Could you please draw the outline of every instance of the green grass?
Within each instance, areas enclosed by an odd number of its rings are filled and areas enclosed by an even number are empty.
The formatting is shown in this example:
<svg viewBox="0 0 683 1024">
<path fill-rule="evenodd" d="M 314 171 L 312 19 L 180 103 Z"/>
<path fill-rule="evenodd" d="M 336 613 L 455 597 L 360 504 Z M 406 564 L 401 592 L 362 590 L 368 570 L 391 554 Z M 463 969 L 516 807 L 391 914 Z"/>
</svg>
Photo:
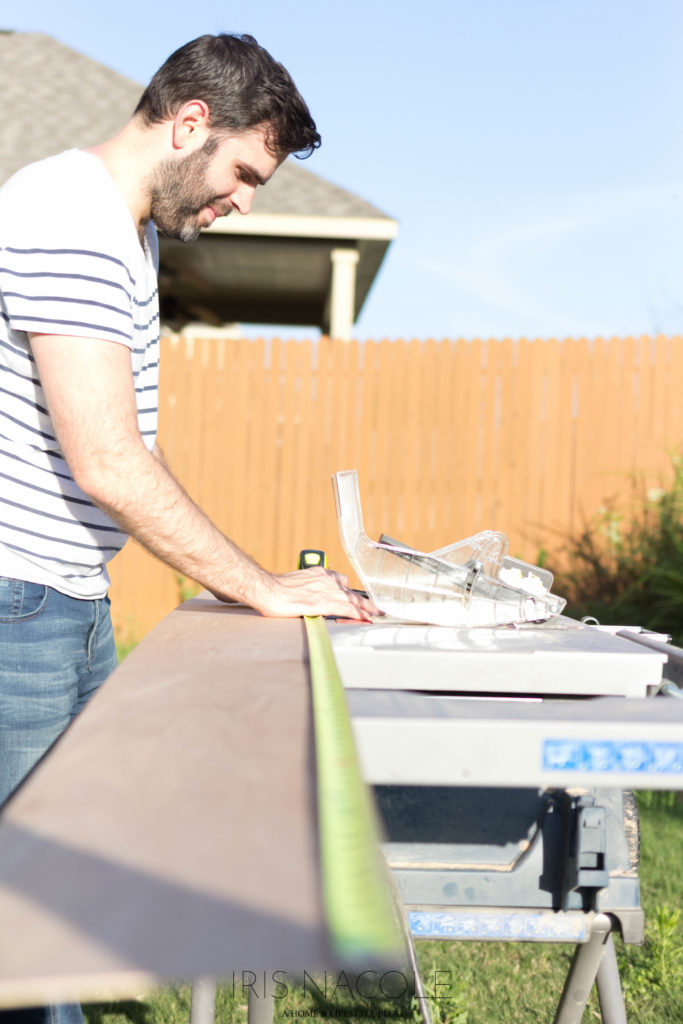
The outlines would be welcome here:
<svg viewBox="0 0 683 1024">
<path fill-rule="evenodd" d="M 420 969 L 429 995 L 439 994 L 439 999 L 429 999 L 434 1024 L 551 1024 L 573 951 L 573 946 L 512 943 L 420 942 L 417 947 Z M 646 913 L 646 941 L 643 947 L 626 947 L 617 936 L 616 943 L 629 1024 L 673 1024 L 683 1021 L 683 928 L 678 908 L 683 906 L 683 801 L 680 794 L 638 793 L 641 822 L 642 848 L 640 870 L 642 904 Z M 300 1010 L 312 1017 L 356 1021 L 396 1013 L 401 1020 L 419 1020 L 418 1005 L 394 992 L 391 998 L 363 1000 L 334 971 L 328 983 L 327 1000 L 323 999 L 324 979 L 317 978 L 318 992 L 312 981 L 292 988 L 276 1001 L 275 1023 L 305 1019 L 296 1015 Z M 87 1024 L 189 1024 L 190 986 L 166 987 L 139 1000 L 114 1004 L 100 1004 L 84 1007 Z M 247 1005 L 238 985 L 219 987 L 215 1024 L 245 1024 Z M 585 1023 L 600 1020 L 597 997 L 593 991 L 583 1019 Z"/>
<path fill-rule="evenodd" d="M 121 636 L 116 635 L 115 644 L 116 642 L 116 650 L 119 663 L 136 647 L 139 641 L 137 637 L 134 633 L 129 633 Z"/>
</svg>

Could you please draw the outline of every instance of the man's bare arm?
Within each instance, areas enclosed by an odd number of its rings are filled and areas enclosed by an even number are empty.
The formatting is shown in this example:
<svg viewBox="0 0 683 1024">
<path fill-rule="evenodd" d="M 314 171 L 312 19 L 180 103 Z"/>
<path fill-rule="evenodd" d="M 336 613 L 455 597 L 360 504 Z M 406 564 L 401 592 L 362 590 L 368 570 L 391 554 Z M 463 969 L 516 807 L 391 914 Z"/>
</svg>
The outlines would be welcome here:
<svg viewBox="0 0 683 1024">
<path fill-rule="evenodd" d="M 350 590 L 344 577 L 317 568 L 275 576 L 260 567 L 219 530 L 199 508 L 170 473 L 159 449 L 149 452 L 139 432 L 129 349 L 105 340 L 46 335 L 31 335 L 31 344 L 53 424 L 64 456 L 78 486 L 128 533 L 165 562 L 205 586 L 219 598 L 242 601 L 266 615 L 294 616 L 304 614 L 325 614 L 364 618 L 376 611 L 375 606 Z"/>
</svg>

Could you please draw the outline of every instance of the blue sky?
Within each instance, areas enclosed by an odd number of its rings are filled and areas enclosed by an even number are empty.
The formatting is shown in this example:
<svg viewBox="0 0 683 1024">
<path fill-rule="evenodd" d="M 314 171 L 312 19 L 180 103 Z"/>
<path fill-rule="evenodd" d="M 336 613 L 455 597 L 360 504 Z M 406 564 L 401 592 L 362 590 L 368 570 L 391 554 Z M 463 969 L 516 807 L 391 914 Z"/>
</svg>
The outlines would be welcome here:
<svg viewBox="0 0 683 1024">
<path fill-rule="evenodd" d="M 356 326 L 357 337 L 561 337 L 683 332 L 683 1 L 679 0 L 430 0 L 402 4 L 385 0 L 348 0 L 337 6 L 313 0 L 238 5 L 210 0 L 93 4 L 84 0 L 29 0 L 4 17 L 3 27 L 45 33 L 143 83 L 174 48 L 204 32 L 249 31 L 289 68 L 310 106 L 323 136 L 323 147 L 308 161 L 309 168 L 372 202 L 399 222 L 399 232 Z"/>
</svg>

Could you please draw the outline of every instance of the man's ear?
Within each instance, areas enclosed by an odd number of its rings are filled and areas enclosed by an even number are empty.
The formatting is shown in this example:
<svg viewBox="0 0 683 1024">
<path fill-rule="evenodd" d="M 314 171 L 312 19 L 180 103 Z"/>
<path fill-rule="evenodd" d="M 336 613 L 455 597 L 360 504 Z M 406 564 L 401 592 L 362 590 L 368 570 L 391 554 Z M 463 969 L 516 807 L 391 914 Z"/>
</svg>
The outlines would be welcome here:
<svg viewBox="0 0 683 1024">
<path fill-rule="evenodd" d="M 172 143 L 174 149 L 182 149 L 188 147 L 193 148 L 203 145 L 209 133 L 209 107 L 203 100 L 191 100 L 184 104 L 178 111 L 173 119 L 172 132 Z"/>
</svg>

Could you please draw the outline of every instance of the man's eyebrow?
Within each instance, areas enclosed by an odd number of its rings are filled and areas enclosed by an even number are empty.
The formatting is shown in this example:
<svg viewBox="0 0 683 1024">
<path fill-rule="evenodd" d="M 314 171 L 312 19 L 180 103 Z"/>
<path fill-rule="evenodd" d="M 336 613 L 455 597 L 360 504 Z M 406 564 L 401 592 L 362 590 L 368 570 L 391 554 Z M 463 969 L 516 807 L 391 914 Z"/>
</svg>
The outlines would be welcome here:
<svg viewBox="0 0 683 1024">
<path fill-rule="evenodd" d="M 257 170 L 252 166 L 244 161 L 240 161 L 241 168 L 249 174 L 256 181 L 258 185 L 265 185 L 269 178 L 263 178 Z"/>
</svg>

